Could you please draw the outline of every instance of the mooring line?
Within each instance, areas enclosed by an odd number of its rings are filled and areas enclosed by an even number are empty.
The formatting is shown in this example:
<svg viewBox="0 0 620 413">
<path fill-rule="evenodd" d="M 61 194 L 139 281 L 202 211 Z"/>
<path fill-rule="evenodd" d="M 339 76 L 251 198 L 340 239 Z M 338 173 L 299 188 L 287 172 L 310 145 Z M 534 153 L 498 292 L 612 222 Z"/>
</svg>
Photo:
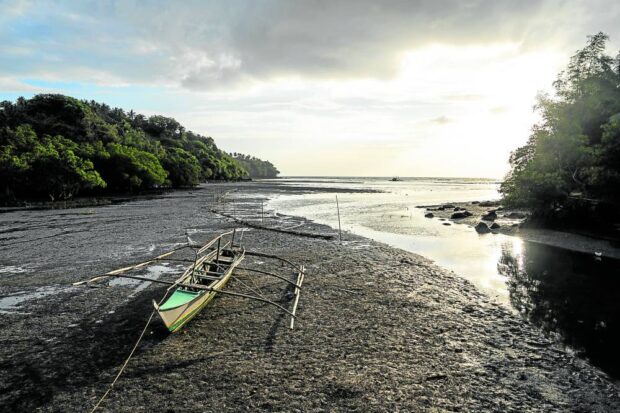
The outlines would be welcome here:
<svg viewBox="0 0 620 413">
<path fill-rule="evenodd" d="M 155 310 L 153 310 L 143 330 L 138 339 L 124 363 L 114 379 L 106 391 L 95 405 L 90 412 L 91 413 L 95 412 L 111 391 L 125 369 L 134 353 L 138 347 L 140 343 L 143 338 L 146 331 L 155 314 Z"/>
<path fill-rule="evenodd" d="M 111 391 L 118 380 L 124 371 L 130 360 L 138 347 L 144 336 L 157 310 L 153 310 L 149 318 L 133 348 L 123 364 L 112 382 L 106 391 L 90 411 L 90 413 L 94 413 L 98 409 L 101 404 L 106 398 Z M 159 306 L 165 300 L 169 293 L 172 288 L 176 286 L 176 282 L 166 290 L 166 292 L 158 304 Z"/>
</svg>

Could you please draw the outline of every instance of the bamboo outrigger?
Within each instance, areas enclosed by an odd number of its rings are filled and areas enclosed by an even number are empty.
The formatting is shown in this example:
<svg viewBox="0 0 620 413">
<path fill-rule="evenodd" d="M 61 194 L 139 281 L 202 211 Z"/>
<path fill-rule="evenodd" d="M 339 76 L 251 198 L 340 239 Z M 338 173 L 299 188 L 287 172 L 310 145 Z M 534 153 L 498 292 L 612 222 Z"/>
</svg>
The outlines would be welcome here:
<svg viewBox="0 0 620 413">
<path fill-rule="evenodd" d="M 74 283 L 73 285 L 86 285 L 114 277 L 118 277 L 169 285 L 165 295 L 159 302 L 153 300 L 154 307 L 169 332 L 177 332 L 203 309 L 217 294 L 221 294 L 252 299 L 270 304 L 291 315 L 290 328 L 293 327 L 305 272 L 305 268 L 275 255 L 247 251 L 240 245 L 235 243 L 235 236 L 238 230 L 223 233 L 202 246 L 188 244 L 165 253 L 141 263 L 117 269 L 91 279 Z M 291 310 L 263 297 L 254 296 L 237 292 L 223 290 L 236 269 L 275 277 L 292 285 L 294 289 L 294 303 Z M 126 274 L 126 273 L 161 261 L 182 262 L 191 263 L 179 278 L 173 282 Z M 277 259 L 294 267 L 297 272 L 295 282 L 271 272 L 238 266 L 247 255 Z M 194 260 L 169 258 L 176 252 L 190 247 L 194 252 Z"/>
</svg>

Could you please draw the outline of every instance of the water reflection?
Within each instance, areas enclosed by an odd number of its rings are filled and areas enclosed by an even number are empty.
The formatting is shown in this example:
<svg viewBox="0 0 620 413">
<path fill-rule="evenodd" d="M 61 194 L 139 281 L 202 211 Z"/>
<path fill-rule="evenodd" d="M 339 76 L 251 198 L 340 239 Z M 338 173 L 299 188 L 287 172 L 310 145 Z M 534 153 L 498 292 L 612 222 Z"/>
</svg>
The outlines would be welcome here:
<svg viewBox="0 0 620 413">
<path fill-rule="evenodd" d="M 564 342 L 581 353 L 593 363 L 615 377 L 620 377 L 620 301 L 617 296 L 620 291 L 620 262 L 612 259 L 596 259 L 593 255 L 572 252 L 557 248 L 528 242 L 524 242 L 520 247 L 520 251 L 513 249 L 510 244 L 503 245 L 501 258 L 498 263 L 498 271 L 507 277 L 507 284 L 511 305 L 525 317 L 548 332 L 559 334 Z"/>
</svg>

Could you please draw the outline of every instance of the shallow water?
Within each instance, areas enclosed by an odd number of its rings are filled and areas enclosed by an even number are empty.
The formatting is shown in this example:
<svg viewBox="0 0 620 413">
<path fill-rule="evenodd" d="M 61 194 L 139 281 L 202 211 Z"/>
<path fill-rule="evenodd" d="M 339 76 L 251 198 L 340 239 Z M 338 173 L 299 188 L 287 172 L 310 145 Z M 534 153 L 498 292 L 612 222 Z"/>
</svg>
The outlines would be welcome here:
<svg viewBox="0 0 620 413">
<path fill-rule="evenodd" d="M 415 206 L 454 202 L 499 199 L 498 184 L 493 181 L 449 179 L 405 179 L 400 182 L 363 178 L 288 179 L 289 184 L 351 189 L 372 189 L 386 191 L 382 193 L 339 193 L 340 223 L 343 230 L 374 239 L 395 247 L 414 252 L 434 260 L 437 264 L 466 278 L 498 302 L 553 334 L 616 377 L 620 377 L 620 357 L 616 351 L 620 346 L 620 305 L 616 297 L 620 291 L 620 262 L 608 258 L 598 259 L 593 255 L 572 252 L 540 244 L 524 241 L 518 237 L 499 234 L 478 234 L 468 225 L 446 225 L 437 219 L 424 219 L 424 210 Z M 280 213 L 302 216 L 334 228 L 339 226 L 335 193 L 312 193 L 305 195 L 281 195 L 269 202 L 269 207 Z"/>
<path fill-rule="evenodd" d="M 494 200 L 499 198 L 497 182 L 486 180 L 427 179 L 408 179 L 398 182 L 392 182 L 375 178 L 312 179 L 307 178 L 300 180 L 289 179 L 289 183 L 297 185 L 303 182 L 312 187 L 322 186 L 349 189 L 373 189 L 383 191 L 379 193 L 339 193 L 338 198 L 342 230 L 371 238 L 399 248 L 414 252 L 434 260 L 440 265 L 469 279 L 488 294 L 508 306 L 509 300 L 505 277 L 498 273 L 496 266 L 502 252 L 502 245 L 509 244 L 517 248 L 521 242 L 518 238 L 495 234 L 480 235 L 465 225 L 446 226 L 441 220 L 424 218 L 424 210 L 415 206 L 436 204 L 446 202 L 465 202 L 479 200 Z M 280 213 L 302 216 L 338 229 L 338 218 L 335 194 L 318 192 L 304 195 L 281 195 L 269 202 L 268 206 Z"/>
</svg>

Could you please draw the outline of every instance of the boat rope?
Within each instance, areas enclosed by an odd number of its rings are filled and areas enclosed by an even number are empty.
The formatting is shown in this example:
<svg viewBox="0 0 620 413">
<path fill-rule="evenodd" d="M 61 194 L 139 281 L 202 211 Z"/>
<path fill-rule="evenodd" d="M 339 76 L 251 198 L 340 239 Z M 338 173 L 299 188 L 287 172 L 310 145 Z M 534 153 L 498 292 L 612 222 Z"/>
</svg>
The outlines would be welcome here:
<svg viewBox="0 0 620 413">
<path fill-rule="evenodd" d="M 97 402 L 90 411 L 90 413 L 94 413 L 100 406 L 101 404 L 107 397 L 114 387 L 116 383 L 124 371 L 130 360 L 134 354 L 142 340 L 157 310 L 153 310 L 144 327 L 139 337 L 128 356 L 119 370 L 113 381 L 111 382 L 106 391 Z M 165 294 L 159 302 L 158 305 L 161 305 L 162 303 L 167 297 L 172 288 L 176 285 L 176 283 L 167 289 Z"/>
<path fill-rule="evenodd" d="M 134 346 L 112 382 L 106 391 L 94 406 L 90 412 L 90 413 L 94 413 L 112 390 L 114 386 L 124 371 L 130 360 L 133 355 L 138 347 L 146 332 L 150 323 L 155 315 L 155 311 L 152 312 L 146 324 Z"/>
</svg>

